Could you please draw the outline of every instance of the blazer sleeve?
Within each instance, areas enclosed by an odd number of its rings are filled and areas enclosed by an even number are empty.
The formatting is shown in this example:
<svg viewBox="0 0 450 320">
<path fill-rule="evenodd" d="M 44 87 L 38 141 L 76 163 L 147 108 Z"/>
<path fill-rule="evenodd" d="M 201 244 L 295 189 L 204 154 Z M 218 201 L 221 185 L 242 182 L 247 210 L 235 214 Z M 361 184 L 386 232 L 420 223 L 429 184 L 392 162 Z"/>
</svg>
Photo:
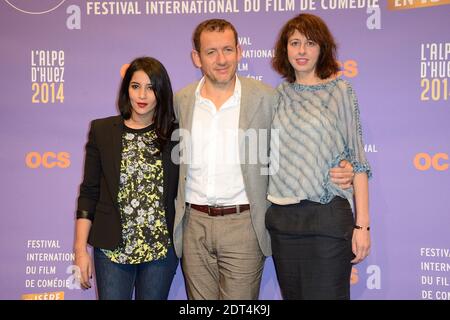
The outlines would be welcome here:
<svg viewBox="0 0 450 320">
<path fill-rule="evenodd" d="M 77 218 L 86 218 L 92 220 L 94 220 L 95 209 L 99 198 L 100 188 L 100 184 L 101 170 L 102 172 L 100 154 L 95 137 L 96 128 L 95 127 L 96 121 L 92 121 L 90 127 L 87 143 L 85 149 L 84 177 L 79 189 L 79 193 L 77 209 Z"/>
</svg>

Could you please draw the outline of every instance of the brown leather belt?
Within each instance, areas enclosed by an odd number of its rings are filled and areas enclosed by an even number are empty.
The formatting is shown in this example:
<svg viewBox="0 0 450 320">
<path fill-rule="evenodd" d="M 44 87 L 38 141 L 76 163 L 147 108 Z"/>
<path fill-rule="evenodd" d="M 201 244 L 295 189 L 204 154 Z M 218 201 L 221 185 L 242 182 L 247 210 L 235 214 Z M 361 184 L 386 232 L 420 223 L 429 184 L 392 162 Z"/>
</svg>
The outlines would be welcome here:
<svg viewBox="0 0 450 320">
<path fill-rule="evenodd" d="M 248 204 L 239 205 L 225 206 L 217 206 L 199 205 L 187 203 L 185 203 L 189 206 L 194 209 L 207 214 L 210 216 L 221 216 L 230 214 L 234 214 L 238 212 L 242 212 L 250 209 L 250 205 Z"/>
</svg>

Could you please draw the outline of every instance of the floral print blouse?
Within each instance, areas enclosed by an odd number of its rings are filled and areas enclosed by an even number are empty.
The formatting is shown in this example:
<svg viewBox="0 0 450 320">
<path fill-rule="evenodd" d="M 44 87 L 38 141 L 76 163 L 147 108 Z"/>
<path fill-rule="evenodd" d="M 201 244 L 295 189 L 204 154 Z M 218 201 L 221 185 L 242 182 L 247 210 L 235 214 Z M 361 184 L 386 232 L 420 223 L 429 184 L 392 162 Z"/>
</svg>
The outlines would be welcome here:
<svg viewBox="0 0 450 320">
<path fill-rule="evenodd" d="M 153 124 L 143 129 L 134 129 L 124 126 L 122 137 L 122 154 L 120 170 L 120 183 L 118 195 L 118 201 L 121 215 L 122 233 L 122 241 L 115 250 L 102 250 L 111 261 L 124 264 L 136 264 L 165 258 L 170 244 L 170 238 L 165 218 L 165 213 L 162 201 L 163 197 L 163 169 L 161 156 L 157 144 L 157 136 Z"/>
</svg>

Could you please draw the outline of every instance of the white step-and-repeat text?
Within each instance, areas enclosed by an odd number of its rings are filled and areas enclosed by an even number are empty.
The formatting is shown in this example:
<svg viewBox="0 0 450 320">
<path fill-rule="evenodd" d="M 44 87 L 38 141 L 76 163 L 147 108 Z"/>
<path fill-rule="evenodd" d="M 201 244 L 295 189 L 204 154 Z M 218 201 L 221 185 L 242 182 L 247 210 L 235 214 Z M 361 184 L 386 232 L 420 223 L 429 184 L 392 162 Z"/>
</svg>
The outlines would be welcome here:
<svg viewBox="0 0 450 320">
<path fill-rule="evenodd" d="M 352 299 L 450 299 L 450 124 L 450 0 L 170 0 L 164 1 L 0 0 L 1 68 L 1 173 L 2 221 L 0 225 L 1 283 L 0 299 L 96 299 L 95 290 L 82 291 L 72 275 L 74 256 L 72 252 L 76 201 L 81 180 L 88 126 L 92 119 L 117 114 L 116 101 L 121 68 L 137 56 L 150 55 L 160 60 L 168 69 L 175 92 L 202 75 L 190 59 L 192 31 L 201 20 L 217 17 L 227 19 L 236 26 L 244 53 L 237 69 L 240 75 L 257 79 L 276 87 L 283 80 L 269 67 L 275 41 L 281 25 L 300 12 L 317 14 L 327 22 L 337 41 L 342 76 L 352 83 L 358 97 L 366 151 L 374 172 L 370 183 L 370 203 L 372 243 L 371 254 L 364 262 L 355 266 L 352 273 Z M 268 257 L 264 270 L 260 299 L 281 299 L 272 259 Z M 171 289 L 169 299 L 186 299 L 182 273 L 179 267 Z"/>
</svg>

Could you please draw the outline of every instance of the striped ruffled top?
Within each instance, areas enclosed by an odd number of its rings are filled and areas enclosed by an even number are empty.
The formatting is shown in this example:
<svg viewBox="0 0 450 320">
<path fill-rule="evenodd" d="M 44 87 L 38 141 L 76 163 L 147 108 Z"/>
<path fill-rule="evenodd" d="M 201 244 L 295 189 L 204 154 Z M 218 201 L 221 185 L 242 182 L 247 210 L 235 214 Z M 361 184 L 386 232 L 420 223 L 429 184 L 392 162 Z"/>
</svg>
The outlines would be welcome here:
<svg viewBox="0 0 450 320">
<path fill-rule="evenodd" d="M 282 205 L 297 203 L 304 199 L 327 204 L 335 195 L 348 199 L 353 209 L 353 188 L 343 190 L 329 180 L 329 169 L 338 165 L 341 160 L 346 159 L 352 163 L 355 172 L 365 172 L 371 177 L 371 170 L 365 154 L 357 99 L 349 82 L 338 78 L 326 83 L 317 85 L 306 85 L 284 82 L 277 88 L 279 99 L 271 130 L 270 153 L 270 172 L 268 194 L 268 200 L 274 203 Z"/>
</svg>

